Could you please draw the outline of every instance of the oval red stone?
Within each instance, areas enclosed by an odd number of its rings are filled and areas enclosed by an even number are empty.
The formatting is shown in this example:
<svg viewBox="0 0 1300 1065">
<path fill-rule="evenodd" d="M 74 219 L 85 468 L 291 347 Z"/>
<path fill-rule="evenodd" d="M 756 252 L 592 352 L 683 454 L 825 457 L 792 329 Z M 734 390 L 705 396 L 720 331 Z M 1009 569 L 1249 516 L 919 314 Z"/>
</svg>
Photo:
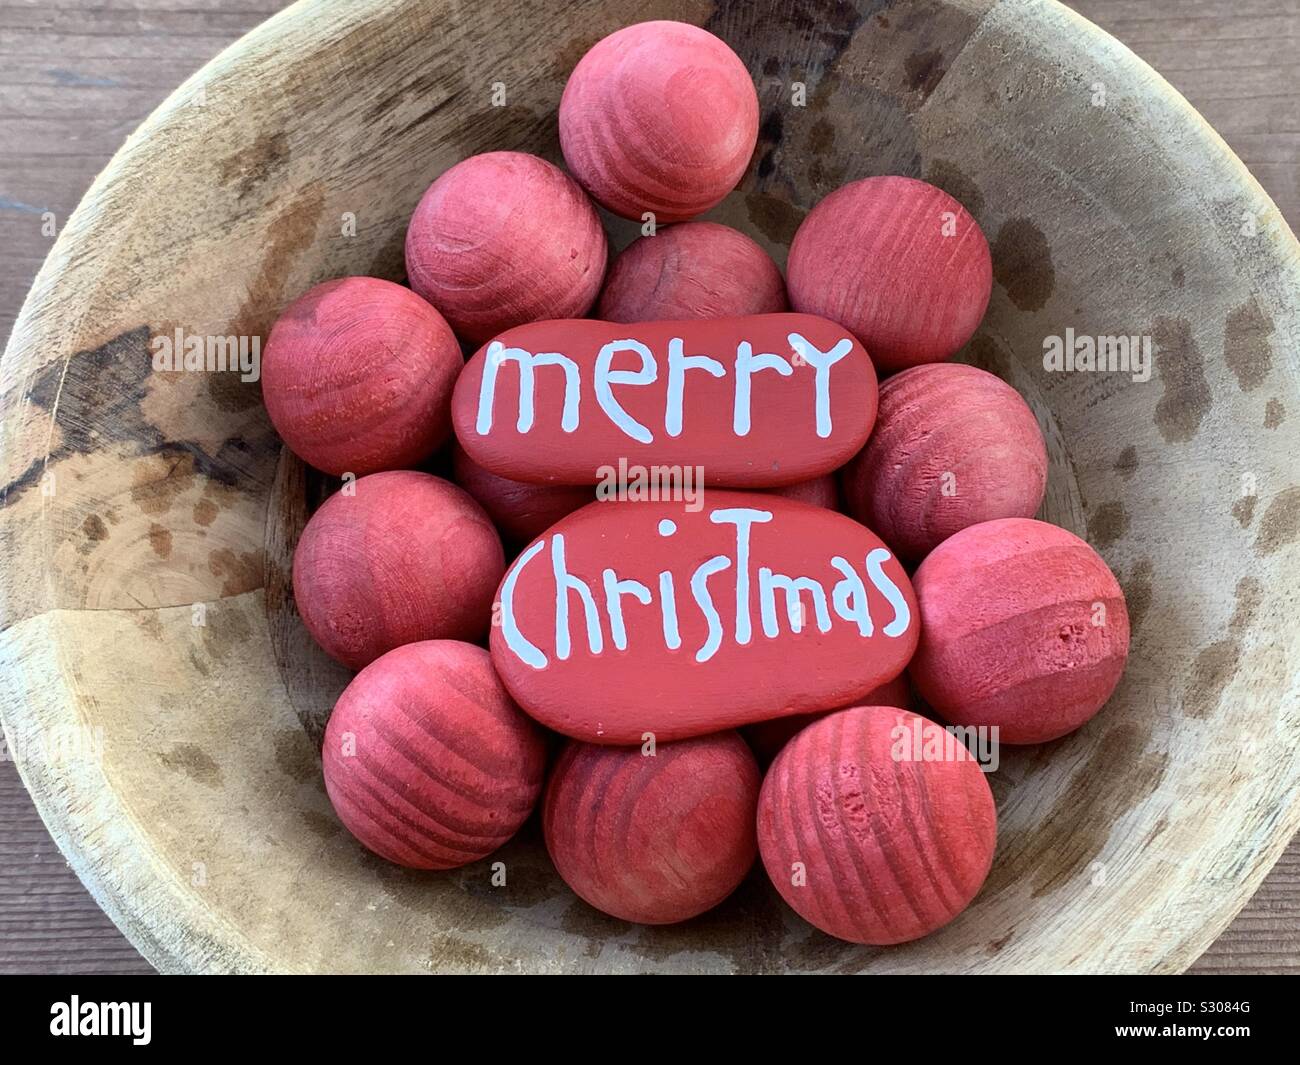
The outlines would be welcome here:
<svg viewBox="0 0 1300 1065">
<path fill-rule="evenodd" d="M 536 322 L 504 332 L 472 356 L 458 380 L 451 405 L 455 432 L 463 448 L 477 463 L 501 476 L 534 483 L 599 484 L 626 468 L 671 471 L 689 467 L 712 485 L 749 488 L 786 485 L 818 476 L 841 466 L 863 446 L 876 420 L 877 379 L 868 353 L 850 333 L 824 318 L 797 314 L 774 314 L 728 319 L 624 324 L 572 319 Z"/>
<path fill-rule="evenodd" d="M 649 733 L 664 741 L 718 731 L 752 722 L 847 705 L 903 671 L 917 645 L 919 618 L 911 585 L 901 565 L 875 534 L 845 516 L 809 504 L 769 495 L 709 490 L 699 506 L 681 502 L 597 502 L 567 516 L 531 544 L 508 569 L 499 590 L 491 641 L 493 664 L 517 703 L 538 721 L 571 737 L 600 744 L 640 744 Z"/>
</svg>

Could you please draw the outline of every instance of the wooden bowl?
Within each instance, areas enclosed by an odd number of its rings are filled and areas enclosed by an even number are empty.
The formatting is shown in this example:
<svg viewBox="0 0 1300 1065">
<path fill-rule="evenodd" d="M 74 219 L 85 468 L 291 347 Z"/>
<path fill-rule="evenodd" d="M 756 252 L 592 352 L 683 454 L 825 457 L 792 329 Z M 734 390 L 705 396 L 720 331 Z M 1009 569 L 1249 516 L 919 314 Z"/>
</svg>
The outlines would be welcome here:
<svg viewBox="0 0 1300 1065">
<path fill-rule="evenodd" d="M 46 824 L 89 889 L 147 958 L 163 970 L 1178 971 L 1226 927 L 1300 825 L 1297 658 L 1300 249 L 1273 204 L 1205 122 L 1162 80 L 1118 43 L 1057 3 L 980 0 L 814 5 L 610 1 L 541 5 L 353 2 L 295 6 L 267 22 L 191 78 L 128 140 L 67 224 L 25 304 L 3 361 L 3 716 L 8 739 Z M 291 546 L 320 483 L 278 445 L 253 384 L 229 372 L 153 370 L 161 337 L 264 336 L 282 305 L 317 281 L 354 272 L 400 279 L 405 221 L 430 179 L 469 153 L 513 147 L 558 159 L 555 107 L 572 64 L 604 33 L 651 16 L 699 21 L 732 44 L 752 70 L 764 110 L 758 151 L 743 184 L 710 217 L 743 229 L 781 259 L 803 213 L 840 183 L 875 173 L 919 175 L 949 190 L 975 214 L 993 244 L 996 284 L 987 320 L 962 357 L 1001 374 L 1027 397 L 1047 429 L 1052 466 L 1043 516 L 1088 537 L 1123 580 L 1136 633 L 1126 677 L 1108 707 L 1082 731 L 1046 747 L 1004 752 L 993 782 L 1002 824 L 994 871 L 973 907 L 934 937 L 883 951 L 833 941 L 794 919 L 757 874 L 717 912 L 678 927 L 640 928 L 602 917 L 574 898 L 551 872 L 533 827 L 503 852 L 508 883 L 494 888 L 487 862 L 450 874 L 411 874 L 368 856 L 339 825 L 324 796 L 316 747 L 322 722 L 347 676 L 313 649 L 294 612 L 288 577 Z M 1153 377 L 1043 370 L 1044 337 L 1075 334 L 1152 336 L 1156 349 Z"/>
</svg>

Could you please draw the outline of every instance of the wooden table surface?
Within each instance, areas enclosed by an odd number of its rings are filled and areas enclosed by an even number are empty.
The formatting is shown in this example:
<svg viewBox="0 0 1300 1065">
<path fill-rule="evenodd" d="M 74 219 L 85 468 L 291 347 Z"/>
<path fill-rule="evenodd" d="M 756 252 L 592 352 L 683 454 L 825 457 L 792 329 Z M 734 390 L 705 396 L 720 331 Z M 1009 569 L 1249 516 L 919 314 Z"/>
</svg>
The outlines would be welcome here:
<svg viewBox="0 0 1300 1065">
<path fill-rule="evenodd" d="M 285 4 L 272 0 L 54 0 L 0 0 L 0 319 L 0 337 L 7 337 L 31 281 L 52 241 L 44 231 L 47 211 L 61 227 L 100 168 L 141 120 L 182 80 L 232 41 Z M 1248 165 L 1296 231 L 1300 228 L 1300 4 L 1297 0 L 1073 0 L 1072 6 L 1130 46 L 1179 89 Z M 10 762 L 0 759 L 0 973 L 146 973 L 152 971 L 89 897 L 46 832 Z M 1300 972 L 1300 837 L 1296 839 L 1239 917 L 1193 968 L 1193 972 L 1252 973 Z"/>
</svg>

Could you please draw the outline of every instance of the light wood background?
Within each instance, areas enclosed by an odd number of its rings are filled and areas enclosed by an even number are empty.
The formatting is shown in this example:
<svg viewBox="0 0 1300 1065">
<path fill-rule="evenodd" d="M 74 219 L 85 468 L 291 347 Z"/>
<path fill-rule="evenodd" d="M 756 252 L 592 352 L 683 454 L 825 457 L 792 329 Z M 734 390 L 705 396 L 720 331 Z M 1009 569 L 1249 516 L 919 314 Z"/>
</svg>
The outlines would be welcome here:
<svg viewBox="0 0 1300 1065">
<path fill-rule="evenodd" d="M 274 0 L 54 0 L 0 0 L 0 333 L 6 338 L 30 283 L 53 240 L 41 232 L 46 211 L 61 227 L 100 168 L 141 120 L 186 76 L 283 4 Z M 1300 8 L 1297 0 L 1073 0 L 1072 6 L 1130 46 L 1181 91 L 1247 164 L 1296 230 L 1300 230 Z M 62 860 L 8 760 L 0 760 L 0 973 L 66 972 L 145 973 L 153 971 L 105 917 Z M 1300 844 L 1296 839 L 1242 914 L 1193 968 L 1193 972 L 1253 973 L 1300 972 Z"/>
</svg>

